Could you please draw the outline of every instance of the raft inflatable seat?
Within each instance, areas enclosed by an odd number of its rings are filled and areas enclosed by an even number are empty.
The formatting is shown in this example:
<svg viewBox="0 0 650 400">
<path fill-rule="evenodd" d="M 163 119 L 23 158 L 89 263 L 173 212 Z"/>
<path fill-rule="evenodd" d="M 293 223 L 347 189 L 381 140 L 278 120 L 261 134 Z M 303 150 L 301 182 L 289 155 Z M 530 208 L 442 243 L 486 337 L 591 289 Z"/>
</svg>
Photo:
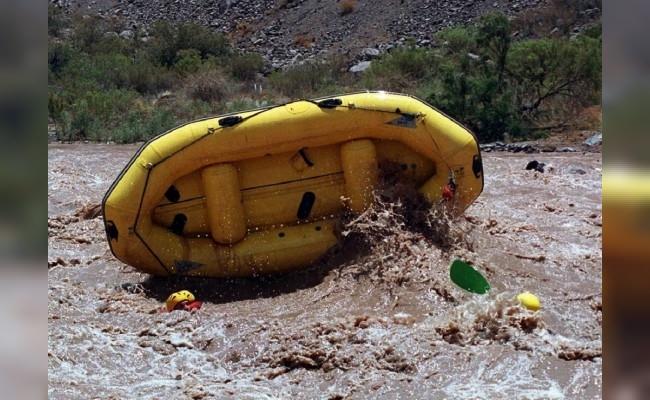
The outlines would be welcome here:
<svg viewBox="0 0 650 400">
<path fill-rule="evenodd" d="M 236 166 L 232 164 L 219 164 L 205 167 L 201 174 L 204 191 L 208 225 L 215 242 L 226 244 L 236 243 L 244 238 L 247 231 L 245 215 L 239 183 L 238 172 Z"/>
<path fill-rule="evenodd" d="M 355 140 L 344 143 L 341 147 L 341 161 L 343 168 L 343 175 L 345 182 L 345 189 L 349 202 L 348 207 L 351 212 L 359 214 L 370 207 L 374 200 L 374 191 L 376 188 L 378 180 L 378 160 L 375 146 L 372 140 L 363 139 L 361 140 Z"/>
<path fill-rule="evenodd" d="M 483 187 L 482 161 L 477 141 L 472 133 L 428 104 L 408 95 L 383 92 L 363 92 L 300 101 L 194 121 L 166 132 L 145 143 L 121 172 L 102 200 L 103 214 L 109 247 L 118 259 L 144 272 L 160 276 L 173 275 L 219 277 L 238 277 L 277 274 L 310 266 L 339 243 L 335 232 L 340 216 L 346 213 L 360 214 L 373 205 L 375 191 L 388 175 L 394 181 L 414 186 L 433 206 L 441 202 L 443 188 L 452 180 L 458 187 L 449 205 L 459 215 L 479 196 Z"/>
</svg>

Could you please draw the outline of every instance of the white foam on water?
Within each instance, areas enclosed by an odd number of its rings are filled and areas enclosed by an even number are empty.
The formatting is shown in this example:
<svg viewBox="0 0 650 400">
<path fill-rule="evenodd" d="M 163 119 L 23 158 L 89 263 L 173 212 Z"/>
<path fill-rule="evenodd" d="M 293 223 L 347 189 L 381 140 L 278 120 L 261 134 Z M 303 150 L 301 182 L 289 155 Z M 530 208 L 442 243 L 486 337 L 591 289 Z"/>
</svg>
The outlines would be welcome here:
<svg viewBox="0 0 650 400">
<path fill-rule="evenodd" d="M 100 245 L 105 246 L 101 223 L 77 222 L 50 239 L 55 243 L 51 256 L 80 259 L 82 264 L 50 267 L 49 288 L 48 397 L 52 399 L 127 398 L 155 399 L 196 398 L 278 399 L 334 397 L 377 399 L 559 399 L 583 399 L 596 396 L 602 387 L 602 344 L 599 313 L 584 296 L 599 295 L 598 253 L 589 244 L 599 245 L 597 236 L 582 237 L 601 229 L 589 221 L 589 214 L 598 210 L 599 171 L 581 175 L 564 173 L 568 161 L 556 162 L 556 173 L 534 176 L 523 170 L 525 159 L 512 157 L 506 162 L 499 159 L 486 160 L 486 191 L 472 209 L 475 248 L 457 250 L 480 267 L 494 286 L 488 295 L 469 294 L 449 281 L 449 255 L 404 230 L 407 241 L 395 240 L 370 257 L 336 270 L 321 284 L 289 293 L 230 302 L 209 304 L 195 313 L 148 313 L 161 305 L 159 298 L 113 291 L 113 286 L 145 278 L 122 270 L 116 261 L 85 264 Z M 62 171 L 47 183 L 57 194 L 48 201 L 57 202 L 64 216 L 89 202 L 76 196 L 91 193 L 94 202 L 101 200 L 102 172 L 98 170 L 95 178 L 84 173 L 78 188 L 74 183 L 79 171 Z M 513 297 L 522 290 L 533 290 L 544 304 L 537 314 L 518 307 Z M 68 233 L 94 240 L 92 244 L 71 242 Z M 526 256 L 546 255 L 545 261 L 515 259 L 514 254 Z M 389 219 L 384 227 L 387 233 L 400 228 Z M 96 170 L 101 163 L 94 161 L 85 170 Z M 590 254 L 596 262 L 588 265 L 583 258 Z M 496 175 L 488 169 L 499 163 Z M 574 270 L 574 262 L 588 272 Z M 559 211 L 544 209 L 545 203 Z"/>
<path fill-rule="evenodd" d="M 557 381 L 550 379 L 544 379 L 534 375 L 530 369 L 531 359 L 530 354 L 524 353 L 511 357 L 506 361 L 487 368 L 485 364 L 480 365 L 478 369 L 458 377 L 453 377 L 441 390 L 447 399 L 473 399 L 480 400 L 507 399 L 561 399 L 565 398 L 563 391 Z"/>
</svg>

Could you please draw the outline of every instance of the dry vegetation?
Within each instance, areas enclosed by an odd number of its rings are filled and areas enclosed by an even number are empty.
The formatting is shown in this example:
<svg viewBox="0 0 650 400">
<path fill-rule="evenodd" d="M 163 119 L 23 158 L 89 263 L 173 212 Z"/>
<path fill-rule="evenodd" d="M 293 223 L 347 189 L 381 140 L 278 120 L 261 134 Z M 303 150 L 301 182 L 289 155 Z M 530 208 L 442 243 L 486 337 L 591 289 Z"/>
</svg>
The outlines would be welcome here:
<svg viewBox="0 0 650 400">
<path fill-rule="evenodd" d="M 355 11 L 357 5 L 355 0 L 343 0 L 339 1 L 339 14 L 343 16 L 351 13 Z"/>
</svg>

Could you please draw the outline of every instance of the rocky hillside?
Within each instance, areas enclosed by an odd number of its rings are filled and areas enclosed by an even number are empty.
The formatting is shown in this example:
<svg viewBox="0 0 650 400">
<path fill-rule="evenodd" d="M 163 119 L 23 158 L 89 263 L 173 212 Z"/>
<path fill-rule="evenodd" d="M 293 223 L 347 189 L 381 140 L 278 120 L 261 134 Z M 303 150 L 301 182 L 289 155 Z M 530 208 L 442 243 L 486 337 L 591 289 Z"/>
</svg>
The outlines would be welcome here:
<svg viewBox="0 0 650 400">
<path fill-rule="evenodd" d="M 54 4 L 64 9 L 67 13 L 98 14 L 104 17 L 119 16 L 123 18 L 125 32 L 148 26 L 153 21 L 163 19 L 174 21 L 197 21 L 227 35 L 237 50 L 260 53 L 272 68 L 280 68 L 308 59 L 324 59 L 335 54 L 344 56 L 351 64 L 397 45 L 410 41 L 426 46 L 430 44 L 435 33 L 445 27 L 470 24 L 485 13 L 499 10 L 511 16 L 553 4 L 553 0 L 329 0 L 67 0 L 49 0 Z M 588 19 L 600 15 L 601 1 L 582 1 L 578 11 Z M 569 21 L 574 24 L 581 21 Z"/>
</svg>

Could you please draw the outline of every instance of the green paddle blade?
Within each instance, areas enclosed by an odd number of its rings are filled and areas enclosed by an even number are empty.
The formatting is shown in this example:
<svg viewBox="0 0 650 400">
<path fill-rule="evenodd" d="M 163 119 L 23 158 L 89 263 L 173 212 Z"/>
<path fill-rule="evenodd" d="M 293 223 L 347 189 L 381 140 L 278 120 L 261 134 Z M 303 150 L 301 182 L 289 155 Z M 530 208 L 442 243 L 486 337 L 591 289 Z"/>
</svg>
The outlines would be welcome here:
<svg viewBox="0 0 650 400">
<path fill-rule="evenodd" d="M 489 291 L 490 287 L 488 282 L 481 273 L 468 264 L 460 260 L 454 260 L 451 266 L 450 273 L 450 279 L 460 287 L 472 293 L 483 294 Z"/>
</svg>

